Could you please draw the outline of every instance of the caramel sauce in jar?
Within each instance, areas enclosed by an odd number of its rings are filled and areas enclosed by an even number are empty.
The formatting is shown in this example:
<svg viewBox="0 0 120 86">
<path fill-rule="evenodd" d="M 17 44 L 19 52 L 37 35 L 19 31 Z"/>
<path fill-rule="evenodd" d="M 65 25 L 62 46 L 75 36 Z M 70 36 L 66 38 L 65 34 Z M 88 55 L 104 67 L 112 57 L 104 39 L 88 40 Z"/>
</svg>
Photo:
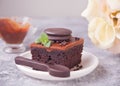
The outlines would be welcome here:
<svg viewBox="0 0 120 86">
<path fill-rule="evenodd" d="M 28 23 L 22 24 L 22 22 L 18 22 L 12 19 L 8 18 L 1 18 L 0 21 L 0 34 L 2 38 L 6 43 L 11 44 L 21 44 L 23 41 L 30 27 L 30 24 Z"/>
</svg>

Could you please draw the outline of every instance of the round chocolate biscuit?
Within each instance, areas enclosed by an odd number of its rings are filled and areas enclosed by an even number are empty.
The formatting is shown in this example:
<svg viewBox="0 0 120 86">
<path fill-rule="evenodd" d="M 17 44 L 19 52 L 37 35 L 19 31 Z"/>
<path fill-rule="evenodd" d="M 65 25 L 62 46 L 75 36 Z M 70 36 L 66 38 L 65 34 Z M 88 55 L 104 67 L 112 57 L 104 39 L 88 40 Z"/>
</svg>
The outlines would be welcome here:
<svg viewBox="0 0 120 86">
<path fill-rule="evenodd" d="M 71 35 L 72 31 L 68 29 L 62 28 L 49 28 L 44 31 L 47 35 L 58 36 L 66 36 Z"/>
</svg>

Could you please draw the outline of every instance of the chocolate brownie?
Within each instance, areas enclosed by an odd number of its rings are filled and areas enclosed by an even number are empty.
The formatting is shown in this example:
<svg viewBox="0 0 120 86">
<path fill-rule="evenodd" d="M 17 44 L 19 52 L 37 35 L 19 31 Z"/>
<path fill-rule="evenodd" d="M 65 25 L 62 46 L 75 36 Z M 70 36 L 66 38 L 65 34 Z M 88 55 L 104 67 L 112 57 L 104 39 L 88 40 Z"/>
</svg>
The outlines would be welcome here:
<svg viewBox="0 0 120 86">
<path fill-rule="evenodd" d="M 49 40 L 53 41 L 52 42 L 51 46 L 50 47 L 46 47 L 44 46 L 40 43 L 32 43 L 31 45 L 31 49 L 32 59 L 37 61 L 49 64 L 60 64 L 66 66 L 70 68 L 74 67 L 74 66 L 79 64 L 81 62 L 81 58 L 82 54 L 80 53 L 82 53 L 84 40 L 83 38 L 72 37 L 71 35 L 72 31 L 67 29 L 61 28 L 49 28 L 45 30 L 45 32 L 48 36 Z"/>
</svg>

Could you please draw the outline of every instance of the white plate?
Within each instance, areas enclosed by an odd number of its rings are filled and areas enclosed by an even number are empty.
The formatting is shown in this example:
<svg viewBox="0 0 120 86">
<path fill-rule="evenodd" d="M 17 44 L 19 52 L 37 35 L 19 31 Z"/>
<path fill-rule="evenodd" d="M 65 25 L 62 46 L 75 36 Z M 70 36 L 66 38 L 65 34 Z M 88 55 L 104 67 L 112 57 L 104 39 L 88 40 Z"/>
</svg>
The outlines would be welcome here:
<svg viewBox="0 0 120 86">
<path fill-rule="evenodd" d="M 70 77 L 64 78 L 55 77 L 48 74 L 50 73 L 46 72 L 34 70 L 32 68 L 24 66 L 18 65 L 16 63 L 16 65 L 18 68 L 20 70 L 27 75 L 38 79 L 49 80 L 55 80 L 59 81 L 64 80 L 69 80 L 78 78 L 86 75 L 92 72 L 97 66 L 99 62 L 98 61 L 97 57 L 90 53 L 83 51 L 82 59 L 82 63 L 81 63 L 83 67 L 82 69 L 75 71 L 70 72 Z M 21 56 L 28 58 L 32 59 L 31 58 L 31 54 L 29 50 L 28 52 L 26 52 L 20 55 Z"/>
</svg>

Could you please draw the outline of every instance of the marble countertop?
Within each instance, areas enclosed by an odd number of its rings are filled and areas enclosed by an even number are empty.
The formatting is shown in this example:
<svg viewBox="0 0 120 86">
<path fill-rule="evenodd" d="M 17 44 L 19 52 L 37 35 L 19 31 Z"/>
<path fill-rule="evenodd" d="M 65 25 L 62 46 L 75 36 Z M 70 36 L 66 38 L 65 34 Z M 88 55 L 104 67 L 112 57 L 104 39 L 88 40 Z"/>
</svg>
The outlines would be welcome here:
<svg viewBox="0 0 120 86">
<path fill-rule="evenodd" d="M 3 52 L 3 48 L 5 45 L 1 39 L 0 42 L 0 86 L 120 86 L 120 55 L 115 55 L 111 53 L 104 50 L 99 49 L 93 45 L 88 37 L 87 32 L 87 22 L 85 19 L 79 18 L 50 18 L 45 17 L 41 18 L 35 18 L 31 21 L 33 25 L 38 27 L 38 31 L 33 35 L 31 36 L 29 33 L 29 37 L 25 39 L 24 44 L 26 45 L 27 49 L 28 50 L 29 50 L 29 46 L 28 46 L 31 42 L 35 40 L 36 37 L 40 34 L 42 30 L 48 27 L 62 27 L 69 28 L 73 31 L 73 35 L 76 36 L 82 37 L 85 39 L 84 50 L 88 52 L 90 52 L 97 56 L 99 60 L 99 64 L 97 68 L 91 73 L 83 77 L 77 79 L 66 81 L 52 81 L 40 80 L 29 77 L 25 75 L 20 71 L 19 71 L 15 65 L 14 61 L 14 57 L 18 55 L 19 54 L 7 54 Z"/>
</svg>

